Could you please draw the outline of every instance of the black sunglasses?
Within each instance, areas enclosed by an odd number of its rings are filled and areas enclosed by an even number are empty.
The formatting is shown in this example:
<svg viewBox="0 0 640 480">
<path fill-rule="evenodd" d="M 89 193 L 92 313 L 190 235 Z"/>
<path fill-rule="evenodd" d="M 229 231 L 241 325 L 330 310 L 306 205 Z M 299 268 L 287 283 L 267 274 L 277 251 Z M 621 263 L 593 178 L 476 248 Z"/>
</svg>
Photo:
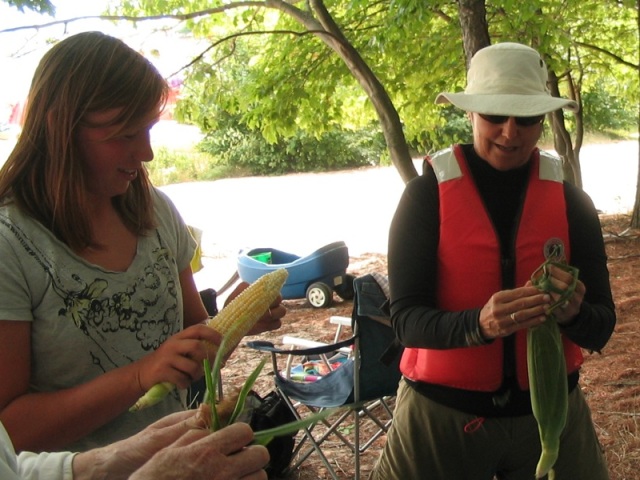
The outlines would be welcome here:
<svg viewBox="0 0 640 480">
<path fill-rule="evenodd" d="M 517 125 L 525 127 L 531 126 L 542 123 L 546 115 L 537 115 L 539 116 L 521 117 L 513 117 Z M 478 115 L 488 122 L 497 125 L 505 123 L 511 116 L 494 115 L 490 115 L 480 114 Z"/>
</svg>

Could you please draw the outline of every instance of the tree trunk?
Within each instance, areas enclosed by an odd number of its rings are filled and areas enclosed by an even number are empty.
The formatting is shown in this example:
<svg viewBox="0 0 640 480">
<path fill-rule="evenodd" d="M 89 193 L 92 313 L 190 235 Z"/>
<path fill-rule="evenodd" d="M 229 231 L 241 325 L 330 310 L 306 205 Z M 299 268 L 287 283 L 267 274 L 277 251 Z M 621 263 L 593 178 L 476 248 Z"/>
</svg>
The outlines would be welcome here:
<svg viewBox="0 0 640 480">
<path fill-rule="evenodd" d="M 490 45 L 490 40 L 486 15 L 485 0 L 459 0 L 459 15 L 463 44 L 466 60 L 467 71 L 468 69 L 470 60 L 477 51 Z"/>
<path fill-rule="evenodd" d="M 632 213 L 630 228 L 636 229 L 640 228 L 640 135 L 638 139 L 639 146 L 638 153 L 639 151 L 638 162 L 639 167 L 638 171 L 636 191 L 636 196 L 634 206 Z M 640 117 L 640 107 L 639 109 L 639 119 Z M 639 127 L 639 134 L 640 132 L 640 125 Z"/>
<path fill-rule="evenodd" d="M 551 121 L 551 126 L 554 138 L 554 147 L 558 155 L 561 159 L 566 180 L 582 189 L 582 183 L 581 168 L 579 160 L 579 152 L 581 147 L 583 127 L 581 111 L 575 112 L 576 120 L 576 135 L 577 141 L 575 149 L 570 134 L 566 128 L 563 111 L 560 109 L 549 114 Z M 554 71 L 549 71 L 549 85 L 550 91 L 553 96 L 559 97 L 558 79 Z"/>
<path fill-rule="evenodd" d="M 631 221 L 630 228 L 640 228 L 640 136 L 639 134 L 638 140 L 639 146 L 638 153 L 639 151 L 638 164 L 638 174 L 636 188 L 636 195 Z M 638 27 L 638 31 L 640 34 L 640 13 L 637 17 Z M 638 0 L 637 4 L 639 13 L 640 11 L 640 0 Z M 640 104 L 638 107 L 638 117 L 640 120 Z M 638 133 L 640 134 L 640 121 L 638 125 Z"/>
</svg>

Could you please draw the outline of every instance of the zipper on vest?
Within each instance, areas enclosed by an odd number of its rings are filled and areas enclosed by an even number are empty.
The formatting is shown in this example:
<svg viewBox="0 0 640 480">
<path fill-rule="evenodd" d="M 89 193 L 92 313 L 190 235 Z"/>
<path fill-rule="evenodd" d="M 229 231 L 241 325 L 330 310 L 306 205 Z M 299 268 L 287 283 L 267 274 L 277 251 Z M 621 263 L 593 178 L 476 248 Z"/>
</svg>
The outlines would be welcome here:
<svg viewBox="0 0 640 480">
<path fill-rule="evenodd" d="M 514 288 L 515 284 L 515 262 L 513 256 L 506 257 L 501 255 L 501 272 L 502 280 L 501 282 L 503 289 L 509 289 Z"/>
<path fill-rule="evenodd" d="M 510 335 L 503 338 L 503 371 L 505 379 L 515 376 L 516 372 L 515 365 L 515 335 Z M 515 277 L 515 262 L 513 257 L 509 257 L 501 256 L 502 284 L 503 288 L 513 288 Z"/>
<path fill-rule="evenodd" d="M 518 211 L 514 220 L 512 232 L 510 236 L 508 249 L 506 253 L 504 247 L 501 243 L 501 257 L 502 289 L 513 289 L 516 285 L 516 245 L 519 226 L 524 204 L 524 197 L 521 197 Z M 503 338 L 503 363 L 504 383 L 509 383 L 517 376 L 516 367 L 517 363 L 515 342 L 516 338 L 515 333 Z"/>
</svg>

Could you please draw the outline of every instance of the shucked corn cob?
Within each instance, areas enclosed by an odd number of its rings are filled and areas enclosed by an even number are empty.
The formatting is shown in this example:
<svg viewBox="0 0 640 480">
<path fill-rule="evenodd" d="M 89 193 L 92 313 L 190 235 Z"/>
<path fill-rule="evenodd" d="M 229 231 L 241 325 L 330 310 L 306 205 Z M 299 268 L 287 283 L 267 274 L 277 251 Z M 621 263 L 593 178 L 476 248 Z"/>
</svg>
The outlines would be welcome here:
<svg viewBox="0 0 640 480">
<path fill-rule="evenodd" d="M 573 292 L 577 282 L 578 270 L 563 263 L 549 259 L 540 266 L 532 276 L 533 284 L 542 291 L 560 293 L 560 298 L 553 303 L 547 313 L 547 319 L 543 324 L 529 329 L 527 333 L 527 346 L 528 372 L 532 410 L 538 424 L 542 450 L 535 474 L 536 479 L 549 475 L 549 480 L 554 480 L 555 476 L 553 468 L 559 454 L 560 436 L 565 426 L 567 416 L 568 404 L 567 376 L 563 345 L 559 328 L 552 311 L 564 303 Z M 551 263 L 572 273 L 574 280 L 567 290 L 559 291 L 551 283 L 547 268 Z"/>
<path fill-rule="evenodd" d="M 249 286 L 230 302 L 215 318 L 208 321 L 207 325 L 217 331 L 225 338 L 222 356 L 223 357 L 238 344 L 241 340 L 257 322 L 277 297 L 288 276 L 287 269 L 278 269 L 262 276 L 255 282 Z M 135 411 L 154 405 L 163 399 L 175 386 L 168 382 L 163 382 L 155 385 L 140 398 L 130 410 Z M 230 335 L 229 339 L 224 337 Z"/>
<path fill-rule="evenodd" d="M 222 353 L 223 357 L 237 345 L 267 310 L 279 294 L 288 276 L 287 270 L 282 268 L 264 275 L 243 291 L 226 306 L 221 311 L 217 316 L 209 320 L 208 325 L 220 333 L 223 337 L 228 334 L 233 335 L 226 341 L 226 349 Z"/>
</svg>

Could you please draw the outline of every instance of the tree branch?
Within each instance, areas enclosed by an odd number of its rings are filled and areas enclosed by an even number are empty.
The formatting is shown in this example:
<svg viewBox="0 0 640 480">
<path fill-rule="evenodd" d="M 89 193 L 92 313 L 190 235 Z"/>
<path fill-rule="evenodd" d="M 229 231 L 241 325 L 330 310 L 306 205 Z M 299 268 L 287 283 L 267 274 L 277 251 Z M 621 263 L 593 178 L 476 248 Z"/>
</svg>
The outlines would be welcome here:
<svg viewBox="0 0 640 480">
<path fill-rule="evenodd" d="M 219 45 L 228 41 L 234 40 L 239 37 L 251 35 L 276 34 L 287 34 L 300 37 L 311 34 L 312 35 L 323 35 L 332 36 L 332 34 L 323 30 L 315 30 L 309 31 L 309 30 L 301 32 L 289 30 L 271 30 L 269 31 L 254 31 L 238 32 L 224 37 L 214 42 L 189 62 L 170 75 L 169 78 L 201 61 L 206 53 Z"/>
<path fill-rule="evenodd" d="M 231 3 L 218 7 L 182 14 L 169 14 L 142 16 L 118 15 L 100 15 L 73 17 L 68 19 L 58 20 L 36 25 L 28 25 L 8 28 L 0 30 L 0 34 L 33 29 L 38 30 L 57 25 L 65 25 L 79 21 L 86 20 L 127 21 L 135 23 L 145 21 L 154 21 L 168 19 L 183 21 L 224 12 L 233 9 L 243 7 L 268 7 L 265 1 L 252 1 L 250 0 Z"/>
<path fill-rule="evenodd" d="M 617 55 L 611 52 L 600 47 L 582 42 L 576 41 L 576 45 L 595 51 L 599 52 L 615 60 L 619 63 L 623 65 L 627 66 L 635 70 L 640 70 L 640 64 L 634 64 L 630 62 L 625 60 Z"/>
</svg>

